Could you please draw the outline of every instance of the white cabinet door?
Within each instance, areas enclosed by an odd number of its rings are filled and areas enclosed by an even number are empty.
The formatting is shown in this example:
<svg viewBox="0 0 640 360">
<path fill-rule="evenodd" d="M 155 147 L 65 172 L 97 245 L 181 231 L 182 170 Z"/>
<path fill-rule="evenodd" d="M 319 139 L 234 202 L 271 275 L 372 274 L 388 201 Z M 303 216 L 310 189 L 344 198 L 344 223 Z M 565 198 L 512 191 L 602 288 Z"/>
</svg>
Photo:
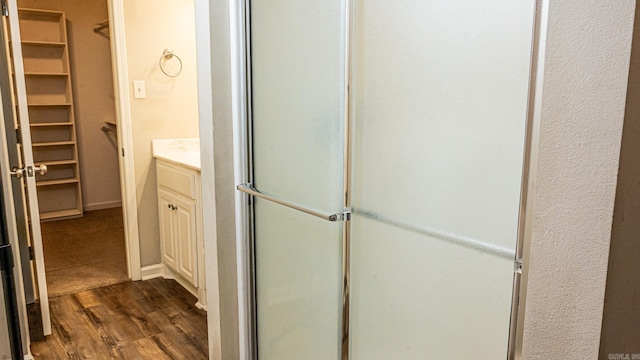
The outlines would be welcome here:
<svg viewBox="0 0 640 360">
<path fill-rule="evenodd" d="M 158 192 L 159 220 L 160 228 L 160 237 L 162 248 L 163 261 L 165 265 L 178 272 L 177 261 L 177 250 L 175 238 L 175 219 L 173 207 L 174 207 L 173 200 L 174 196 L 170 193 L 160 189 Z"/>
<path fill-rule="evenodd" d="M 163 260 L 164 264 L 178 274 L 186 281 L 197 287 L 196 235 L 197 231 L 196 206 L 195 201 L 185 199 L 169 191 L 158 189 L 159 218 Z"/>
<path fill-rule="evenodd" d="M 177 209 L 174 210 L 174 215 L 176 218 L 176 244 L 179 249 L 179 264 L 178 273 L 187 281 L 197 287 L 197 273 L 196 250 L 196 205 L 194 201 L 187 201 L 176 197 L 173 202 Z"/>
</svg>

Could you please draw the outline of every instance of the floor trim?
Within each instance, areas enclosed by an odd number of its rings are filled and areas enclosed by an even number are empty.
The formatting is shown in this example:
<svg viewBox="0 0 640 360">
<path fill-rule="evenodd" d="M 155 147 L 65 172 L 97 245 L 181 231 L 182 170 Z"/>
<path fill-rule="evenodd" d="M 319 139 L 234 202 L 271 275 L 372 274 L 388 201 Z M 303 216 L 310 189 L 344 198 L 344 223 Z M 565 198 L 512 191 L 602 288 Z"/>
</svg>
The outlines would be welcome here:
<svg viewBox="0 0 640 360">
<path fill-rule="evenodd" d="M 143 266 L 141 269 L 141 280 L 148 280 L 156 278 L 163 277 L 164 275 L 164 268 L 163 264 L 159 263 L 160 264 L 156 264 L 147 266 Z"/>
<path fill-rule="evenodd" d="M 85 205 L 84 208 L 85 211 L 90 211 L 106 209 L 120 207 L 122 206 L 122 202 L 121 200 L 118 200 L 114 201 L 109 201 L 90 204 Z"/>
</svg>

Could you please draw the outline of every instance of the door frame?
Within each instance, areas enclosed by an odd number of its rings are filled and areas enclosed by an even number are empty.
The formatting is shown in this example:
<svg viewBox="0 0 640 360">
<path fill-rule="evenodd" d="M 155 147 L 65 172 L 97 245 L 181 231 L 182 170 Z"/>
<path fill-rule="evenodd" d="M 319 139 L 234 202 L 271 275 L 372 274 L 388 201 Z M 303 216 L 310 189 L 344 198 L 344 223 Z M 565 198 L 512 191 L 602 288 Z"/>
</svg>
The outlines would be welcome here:
<svg viewBox="0 0 640 360">
<path fill-rule="evenodd" d="M 119 170 L 125 238 L 128 276 L 134 281 L 142 279 L 142 269 L 141 265 L 137 199 L 133 153 L 133 144 L 131 114 L 131 108 L 129 96 L 129 81 L 124 20 L 124 7 L 123 0 L 108 0 L 108 9 L 110 26 L 112 67 L 116 110 Z"/>
<path fill-rule="evenodd" d="M 532 233 L 534 211 L 533 211 L 537 172 L 542 106 L 542 97 L 544 65 L 549 13 L 549 0 L 535 0 L 535 9 L 530 68 L 529 92 L 523 161 L 522 178 L 518 224 L 518 239 L 516 247 L 516 258 L 520 260 L 519 268 L 514 279 L 509 345 L 509 360 L 521 360 L 522 356 L 525 318 L 526 302 Z"/>
<path fill-rule="evenodd" d="M 249 23 L 247 5 L 248 0 L 229 0 L 231 89 L 234 171 L 234 184 L 240 184 L 247 183 L 250 179 L 250 155 L 248 137 L 250 127 L 249 120 L 249 72 L 248 67 L 249 55 L 247 50 L 249 33 L 248 29 Z M 239 360 L 250 360 L 257 359 L 256 346 L 257 337 L 254 299 L 254 268 L 252 238 L 253 217 L 248 204 L 247 195 L 239 191 L 234 191 L 235 204 L 237 273 L 238 309 L 238 319 L 239 327 L 238 331 L 239 355 Z"/>
<path fill-rule="evenodd" d="M 532 44 L 530 64 L 530 72 L 523 158 L 516 252 L 517 268 L 514 274 L 510 327 L 507 356 L 509 360 L 522 359 L 524 323 L 530 248 L 532 234 L 533 214 L 533 196 L 535 189 L 541 118 L 541 96 L 548 22 L 549 0 L 534 0 L 534 23 L 532 31 Z M 234 162 L 234 180 L 236 184 L 247 183 L 250 178 L 251 154 L 249 141 L 250 127 L 250 74 L 248 66 L 250 60 L 249 39 L 249 18 L 248 9 L 250 0 L 229 0 L 231 83 Z M 253 233 L 253 217 L 245 194 L 239 191 L 235 191 L 236 246 L 238 289 L 239 352 L 240 360 L 256 360 L 256 329 L 254 288 Z M 353 0 L 342 0 L 347 3 L 346 8 L 353 10 Z M 349 38 L 346 47 L 353 46 Z"/>
</svg>

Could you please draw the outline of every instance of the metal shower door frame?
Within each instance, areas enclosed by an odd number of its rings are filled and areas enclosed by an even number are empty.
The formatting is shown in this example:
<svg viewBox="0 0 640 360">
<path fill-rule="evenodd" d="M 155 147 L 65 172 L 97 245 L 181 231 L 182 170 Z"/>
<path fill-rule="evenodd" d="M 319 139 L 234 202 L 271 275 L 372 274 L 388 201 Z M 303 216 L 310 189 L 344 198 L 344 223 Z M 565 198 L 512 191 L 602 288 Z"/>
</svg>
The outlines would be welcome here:
<svg viewBox="0 0 640 360">
<path fill-rule="evenodd" d="M 235 179 L 238 189 L 236 193 L 236 227 L 239 289 L 238 294 L 240 355 L 242 360 L 254 360 L 258 358 L 257 351 L 255 256 L 254 250 L 255 234 L 252 196 L 261 196 L 251 185 L 253 181 L 253 157 L 252 140 L 250 17 L 251 0 L 237 0 L 230 2 L 232 94 L 234 129 L 234 157 Z M 510 325 L 507 356 L 507 360 L 518 360 L 522 358 L 522 344 L 530 242 L 533 204 L 528 199 L 535 189 L 535 177 L 537 170 L 537 161 L 540 115 L 539 91 L 542 87 L 542 75 L 548 12 L 548 0 L 535 0 L 534 21 L 532 32 L 532 42 L 526 124 L 517 237 Z M 345 96 L 344 127 L 344 191 L 343 198 L 344 214 L 351 214 L 351 169 L 353 118 L 351 104 L 352 58 L 354 27 L 355 0 L 343 0 L 344 16 L 344 92 Z M 350 246 L 350 216 L 346 215 L 343 221 L 343 245 L 342 321 L 341 332 L 342 346 L 340 360 L 349 360 Z M 296 208 L 289 204 L 280 204 Z M 316 216 L 323 214 L 310 214 Z"/>
<path fill-rule="evenodd" d="M 344 113 L 342 114 L 344 130 L 342 211 L 334 214 L 323 214 L 286 201 L 279 200 L 263 194 L 253 187 L 253 168 L 251 86 L 251 25 L 250 16 L 251 0 L 242 0 L 237 2 L 237 19 L 242 19 L 238 40 L 242 43 L 239 49 L 241 62 L 237 66 L 241 73 L 236 73 L 236 79 L 242 79 L 242 85 L 234 92 L 242 97 L 240 110 L 243 121 L 239 126 L 240 138 L 236 138 L 236 143 L 240 140 L 240 149 L 242 155 L 239 162 L 236 153 L 236 166 L 240 165 L 242 175 L 240 182 L 236 173 L 237 190 L 248 195 L 240 206 L 241 222 L 245 224 L 237 232 L 245 234 L 245 244 L 238 246 L 245 263 L 243 271 L 239 271 L 238 278 L 244 278 L 246 286 L 245 302 L 239 298 L 239 309 L 245 311 L 245 315 L 239 317 L 245 319 L 247 327 L 243 334 L 249 338 L 239 343 L 249 346 L 246 359 L 257 359 L 257 324 L 255 265 L 255 238 L 254 215 L 252 196 L 259 197 L 331 222 L 342 221 L 342 302 L 341 341 L 341 360 L 347 360 L 349 356 L 349 316 L 350 258 L 351 178 L 351 133 L 352 123 L 350 101 L 352 26 L 352 12 L 354 4 L 353 0 L 342 0 L 342 6 L 344 19 L 342 56 L 344 61 L 343 89 Z"/>
</svg>

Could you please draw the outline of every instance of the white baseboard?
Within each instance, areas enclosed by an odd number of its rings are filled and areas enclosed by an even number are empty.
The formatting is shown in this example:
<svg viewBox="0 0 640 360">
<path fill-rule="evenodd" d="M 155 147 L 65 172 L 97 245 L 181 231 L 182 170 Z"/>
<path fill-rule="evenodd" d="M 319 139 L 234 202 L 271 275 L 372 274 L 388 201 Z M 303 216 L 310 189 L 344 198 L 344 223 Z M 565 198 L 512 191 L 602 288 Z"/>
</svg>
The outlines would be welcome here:
<svg viewBox="0 0 640 360">
<path fill-rule="evenodd" d="M 159 263 L 161 264 L 156 264 L 142 267 L 141 270 L 141 280 L 147 280 L 162 277 L 164 276 L 164 268 L 163 264 Z"/>
<path fill-rule="evenodd" d="M 120 207 L 122 206 L 122 201 L 120 200 L 115 200 L 117 201 L 98 202 L 100 203 L 87 204 L 83 206 L 85 211 L 89 211 L 107 209 L 111 208 Z"/>
<path fill-rule="evenodd" d="M 26 354 L 28 355 L 24 355 L 24 360 L 34 360 L 34 357 L 30 354 Z"/>
<path fill-rule="evenodd" d="M 199 300 L 195 305 L 197 308 L 202 310 L 206 311 L 208 310 L 206 305 L 204 304 Z"/>
</svg>

